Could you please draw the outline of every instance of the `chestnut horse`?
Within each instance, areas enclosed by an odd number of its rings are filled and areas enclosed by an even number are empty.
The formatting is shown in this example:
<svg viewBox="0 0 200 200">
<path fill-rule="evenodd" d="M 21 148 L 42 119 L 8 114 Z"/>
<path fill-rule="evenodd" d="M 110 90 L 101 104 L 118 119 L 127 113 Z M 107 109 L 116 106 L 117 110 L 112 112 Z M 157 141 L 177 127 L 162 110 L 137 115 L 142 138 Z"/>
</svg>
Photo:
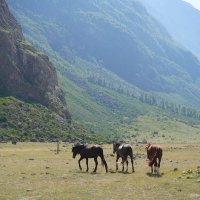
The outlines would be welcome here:
<svg viewBox="0 0 200 200">
<path fill-rule="evenodd" d="M 79 155 L 80 153 L 80 159 L 78 161 L 79 167 L 81 171 L 82 169 L 80 162 L 82 159 L 86 159 L 87 171 L 86 169 L 87 173 L 89 169 L 88 164 L 88 158 L 94 158 L 95 164 L 95 168 L 93 172 L 96 172 L 98 164 L 97 158 L 100 157 L 102 162 L 102 165 L 105 166 L 106 172 L 108 172 L 108 169 L 107 164 L 105 160 L 102 147 L 101 147 L 98 145 L 90 146 L 92 147 L 85 145 L 81 144 L 77 144 L 72 147 L 73 157 L 74 159 L 78 153 Z"/>
<path fill-rule="evenodd" d="M 121 156 L 122 160 L 122 172 L 124 172 L 124 163 L 126 162 L 127 167 L 126 172 L 128 172 L 128 156 L 130 156 L 132 165 L 132 172 L 134 172 L 133 157 L 133 151 L 131 145 L 129 144 L 113 143 L 113 153 L 117 152 L 116 163 L 116 172 L 118 169 L 118 161 Z"/>
<path fill-rule="evenodd" d="M 162 147 L 158 145 L 153 145 L 149 143 L 146 147 L 147 152 L 147 156 L 148 164 L 151 168 L 151 172 L 153 175 L 153 172 L 159 174 L 160 165 L 163 153 Z"/>
</svg>

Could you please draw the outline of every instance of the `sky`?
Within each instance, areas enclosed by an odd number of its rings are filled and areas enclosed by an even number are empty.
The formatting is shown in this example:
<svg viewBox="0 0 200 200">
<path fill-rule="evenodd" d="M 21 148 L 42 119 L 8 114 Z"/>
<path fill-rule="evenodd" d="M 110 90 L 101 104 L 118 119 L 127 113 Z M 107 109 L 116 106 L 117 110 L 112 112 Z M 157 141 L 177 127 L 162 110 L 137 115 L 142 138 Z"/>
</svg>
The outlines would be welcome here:
<svg viewBox="0 0 200 200">
<path fill-rule="evenodd" d="M 196 8 L 200 10 L 200 0 L 183 0 L 191 4 Z"/>
</svg>

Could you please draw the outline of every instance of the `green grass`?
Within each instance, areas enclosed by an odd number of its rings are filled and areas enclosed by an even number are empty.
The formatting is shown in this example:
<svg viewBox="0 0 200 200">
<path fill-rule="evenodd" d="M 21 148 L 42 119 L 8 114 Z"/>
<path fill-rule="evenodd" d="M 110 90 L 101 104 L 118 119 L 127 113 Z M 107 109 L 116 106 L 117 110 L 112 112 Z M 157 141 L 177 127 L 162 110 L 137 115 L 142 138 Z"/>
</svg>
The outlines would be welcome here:
<svg viewBox="0 0 200 200">
<path fill-rule="evenodd" d="M 156 198 L 164 200 L 172 199 L 181 200 L 185 199 L 190 200 L 194 200 L 200 198 L 199 183 L 196 182 L 199 178 L 195 171 L 199 163 L 199 159 L 200 145 L 193 145 L 173 144 L 163 145 L 164 152 L 161 167 L 161 172 L 162 176 L 158 177 L 149 175 L 150 169 L 146 163 L 144 145 L 138 146 L 133 145 L 134 151 L 138 156 L 135 162 L 135 173 L 124 174 L 122 173 L 115 173 L 115 157 L 111 156 L 112 150 L 112 145 L 103 145 L 105 157 L 109 168 L 109 173 L 105 173 L 105 169 L 99 164 L 98 169 L 96 174 L 91 173 L 94 167 L 93 159 L 89 159 L 89 173 L 85 172 L 86 168 L 85 161 L 80 162 L 83 168 L 82 172 L 79 171 L 77 159 L 72 159 L 71 144 L 64 146 L 61 144 L 61 151 L 57 156 L 55 153 L 56 143 L 18 143 L 17 145 L 5 144 L 0 144 L 0 157 L 1 161 L 0 166 L 1 167 L 0 174 L 0 199 L 33 199 L 35 200 L 56 199 L 60 200 L 65 199 L 73 200 L 100 199 L 131 199 L 144 200 L 142 199 L 152 200 Z M 190 169 L 194 170 L 192 174 L 187 174 L 183 177 L 182 172 Z M 178 170 L 174 171 L 175 167 Z M 142 155 L 140 159 L 139 155 Z"/>
<path fill-rule="evenodd" d="M 144 139 L 151 142 L 178 143 L 189 143 L 187 142 L 199 143 L 200 139 L 200 129 L 199 125 L 190 125 L 184 122 L 185 121 L 180 121 L 175 118 L 171 118 L 167 116 L 163 115 L 157 115 L 157 116 L 153 114 L 149 115 L 146 115 L 140 116 L 132 121 L 134 122 L 130 124 L 129 125 L 125 124 L 121 127 L 121 132 L 125 134 L 120 138 L 124 138 L 128 141 L 140 142 L 144 140 Z M 158 134 L 153 134 L 153 132 L 158 132 Z"/>
<path fill-rule="evenodd" d="M 0 97 L 0 136 L 1 140 L 12 140 L 14 137 L 20 141 L 33 140 L 33 141 L 42 140 L 49 141 L 62 140 L 72 141 L 83 140 L 87 142 L 110 142 L 114 140 L 123 140 L 129 142 L 141 142 L 144 140 L 155 142 L 163 142 L 176 143 L 191 142 L 195 143 L 200 141 L 200 126 L 199 122 L 188 123 L 187 121 L 179 120 L 161 112 L 157 109 L 142 104 L 136 100 L 120 95 L 116 95 L 114 91 L 112 95 L 113 97 L 115 94 L 115 99 L 120 103 L 118 109 L 113 111 L 113 110 L 105 107 L 89 98 L 86 93 L 73 85 L 72 86 L 71 90 L 64 91 L 66 95 L 71 97 L 68 102 L 72 111 L 73 116 L 72 125 L 60 117 L 43 106 L 32 103 L 26 103 L 13 97 L 5 96 Z M 158 132 L 158 135 L 152 135 L 153 132 Z M 69 80 L 67 84 L 71 84 Z"/>
<path fill-rule="evenodd" d="M 74 120 L 71 122 L 61 118 L 60 116 L 53 112 L 52 112 L 45 107 L 35 103 L 26 103 L 20 100 L 13 97 L 5 96 L 0 96 L 0 136 L 1 140 L 10 140 L 14 138 L 20 141 L 29 140 L 46 140 L 44 141 L 51 140 L 67 140 L 72 141 L 73 137 L 82 138 L 84 133 L 87 131 L 87 135 L 83 136 L 89 141 L 104 140 L 100 135 L 91 134 L 83 125 L 78 122 Z"/>
</svg>

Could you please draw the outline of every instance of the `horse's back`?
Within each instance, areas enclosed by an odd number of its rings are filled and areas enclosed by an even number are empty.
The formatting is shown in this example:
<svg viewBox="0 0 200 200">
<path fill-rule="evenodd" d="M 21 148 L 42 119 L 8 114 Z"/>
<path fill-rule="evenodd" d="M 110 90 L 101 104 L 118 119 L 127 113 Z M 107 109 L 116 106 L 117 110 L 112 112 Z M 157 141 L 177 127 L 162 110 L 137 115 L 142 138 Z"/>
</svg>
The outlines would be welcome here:
<svg viewBox="0 0 200 200">
<path fill-rule="evenodd" d="M 130 148 L 129 149 L 131 148 L 132 150 L 132 146 L 129 144 L 124 144 L 125 149 L 126 148 Z"/>
<path fill-rule="evenodd" d="M 129 144 L 121 144 L 118 149 L 127 148 L 131 148 L 132 149 L 131 145 Z"/>
<path fill-rule="evenodd" d="M 147 151 L 161 151 L 162 153 L 162 147 L 159 145 L 152 145 L 148 147 Z"/>
<path fill-rule="evenodd" d="M 162 157 L 163 151 L 162 147 L 159 145 L 153 145 L 149 146 L 149 148 L 147 150 L 147 155 L 150 160 L 152 158 L 152 156 L 153 158 L 156 153 L 158 157 Z"/>
<path fill-rule="evenodd" d="M 91 146 L 86 146 L 86 148 L 81 152 L 81 156 L 83 157 L 92 158 L 97 157 L 103 154 L 103 150 L 101 146 L 99 145 L 95 145 Z"/>
<path fill-rule="evenodd" d="M 118 148 L 118 152 L 121 157 L 128 156 L 128 155 L 132 157 L 133 153 L 133 152 L 132 148 L 130 144 L 124 144 L 120 145 L 120 147 Z"/>
</svg>

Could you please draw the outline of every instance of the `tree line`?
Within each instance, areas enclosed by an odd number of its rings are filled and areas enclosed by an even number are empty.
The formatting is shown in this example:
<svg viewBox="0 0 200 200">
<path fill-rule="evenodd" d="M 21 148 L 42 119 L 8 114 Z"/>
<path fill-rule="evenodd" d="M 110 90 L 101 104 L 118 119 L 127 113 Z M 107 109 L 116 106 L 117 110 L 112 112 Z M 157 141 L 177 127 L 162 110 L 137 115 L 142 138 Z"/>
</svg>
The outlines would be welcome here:
<svg viewBox="0 0 200 200">
<path fill-rule="evenodd" d="M 154 106 L 161 108 L 161 109 L 176 115 L 180 115 L 189 118 L 200 119 L 200 111 L 190 107 L 183 105 L 174 103 L 160 97 L 154 94 L 150 94 L 148 93 L 142 92 L 139 94 L 135 94 L 133 88 L 128 88 L 120 83 L 116 84 L 117 83 L 113 83 L 105 79 L 98 77 L 97 77 L 92 76 L 88 78 L 89 83 L 90 82 L 98 85 L 104 87 L 117 91 L 119 93 L 130 96 L 136 98 L 143 103 L 145 103 L 149 105 Z"/>
</svg>

